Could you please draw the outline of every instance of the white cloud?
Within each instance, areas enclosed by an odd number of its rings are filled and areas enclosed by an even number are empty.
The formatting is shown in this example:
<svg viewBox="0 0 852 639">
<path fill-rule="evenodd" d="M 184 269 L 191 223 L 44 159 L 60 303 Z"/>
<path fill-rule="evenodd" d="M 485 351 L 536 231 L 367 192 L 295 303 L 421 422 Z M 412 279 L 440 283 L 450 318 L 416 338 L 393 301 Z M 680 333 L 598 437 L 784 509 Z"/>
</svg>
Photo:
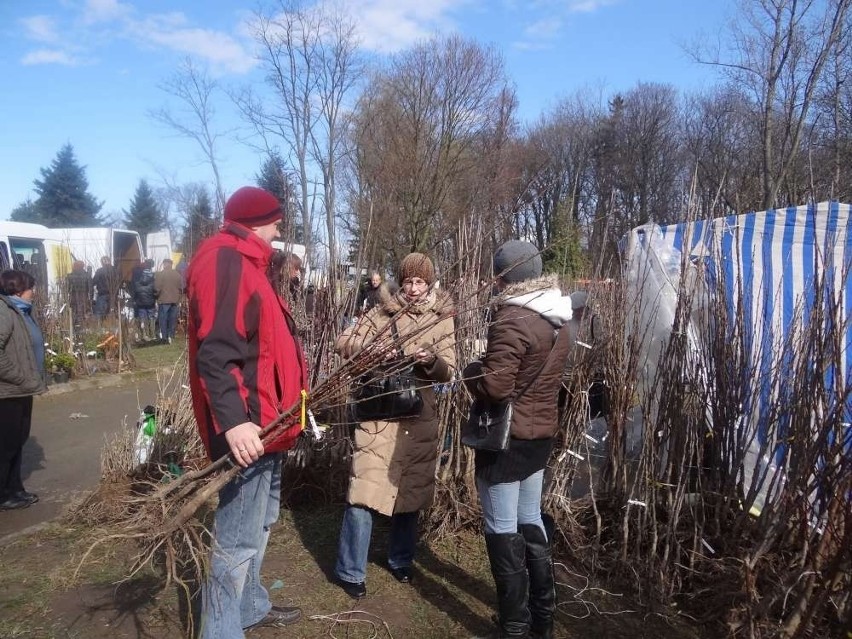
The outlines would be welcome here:
<svg viewBox="0 0 852 639">
<path fill-rule="evenodd" d="M 28 53 L 21 59 L 21 63 L 26 66 L 31 66 L 43 64 L 57 64 L 67 66 L 76 66 L 82 63 L 80 60 L 72 56 L 69 52 L 56 49 L 39 49 Z"/>
<path fill-rule="evenodd" d="M 25 32 L 24 35 L 29 39 L 41 42 L 52 43 L 58 41 L 58 34 L 56 28 L 56 23 L 53 17 L 45 15 L 34 15 L 20 20 Z"/>
<path fill-rule="evenodd" d="M 564 24 L 563 20 L 556 16 L 551 16 L 528 24 L 522 31 L 522 39 L 513 42 L 512 47 L 519 50 L 528 51 L 535 51 L 547 49 L 551 47 L 553 42 L 559 37 L 562 32 Z"/>
<path fill-rule="evenodd" d="M 580 13 L 588 14 L 608 6 L 616 4 L 623 0 L 530 0 L 528 5 L 524 9 L 527 16 L 545 16 L 530 23 L 523 29 L 521 39 L 513 42 L 512 47 L 519 50 L 532 51 L 547 49 L 564 33 L 570 15 Z M 513 4 L 506 4 L 507 8 L 514 9 L 522 8 Z"/>
<path fill-rule="evenodd" d="M 74 13 L 68 24 L 59 25 L 56 17 L 45 15 L 33 15 L 21 21 L 27 38 L 52 45 L 49 49 L 31 52 L 22 59 L 22 64 L 78 64 L 77 52 L 82 48 L 92 50 L 100 44 L 119 39 L 128 39 L 144 47 L 164 49 L 195 57 L 221 72 L 244 73 L 253 68 L 257 61 L 239 39 L 224 31 L 201 28 L 191 24 L 182 12 L 171 12 L 140 15 L 138 9 L 132 4 L 118 0 L 85 0 L 81 3 L 69 3 L 62 6 Z"/>
<path fill-rule="evenodd" d="M 358 34 L 364 48 L 381 53 L 391 53 L 408 47 L 416 42 L 427 38 L 439 31 L 452 30 L 455 25 L 451 17 L 452 12 L 467 4 L 470 0 L 351 0 L 345 5 L 358 24 Z"/>
<path fill-rule="evenodd" d="M 588 13 L 593 12 L 603 7 L 618 3 L 621 0 L 569 0 L 568 5 L 568 9 L 570 12 L 581 13 Z"/>
<path fill-rule="evenodd" d="M 562 19 L 557 18 L 546 18 L 537 21 L 525 27 L 524 34 L 527 38 L 544 39 L 552 39 L 559 33 L 563 25 Z"/>
<path fill-rule="evenodd" d="M 150 46 L 160 46 L 184 54 L 188 54 L 210 64 L 215 68 L 234 73 L 246 73 L 255 66 L 256 61 L 250 52 L 236 39 L 225 32 L 193 27 L 182 13 L 175 12 L 166 14 L 153 14 L 140 21 L 128 22 L 128 31 L 138 41 Z"/>
<path fill-rule="evenodd" d="M 159 45 L 181 53 L 189 54 L 213 65 L 234 73 L 246 73 L 254 67 L 256 61 L 242 45 L 230 36 L 221 32 L 197 28 L 183 28 L 178 29 L 159 31 L 149 31 L 140 36 L 146 42 Z"/>
<path fill-rule="evenodd" d="M 91 24 L 109 22 L 125 18 L 132 14 L 134 10 L 133 6 L 129 4 L 124 4 L 116 0 L 86 0 L 82 13 L 82 21 L 86 24 Z"/>
</svg>

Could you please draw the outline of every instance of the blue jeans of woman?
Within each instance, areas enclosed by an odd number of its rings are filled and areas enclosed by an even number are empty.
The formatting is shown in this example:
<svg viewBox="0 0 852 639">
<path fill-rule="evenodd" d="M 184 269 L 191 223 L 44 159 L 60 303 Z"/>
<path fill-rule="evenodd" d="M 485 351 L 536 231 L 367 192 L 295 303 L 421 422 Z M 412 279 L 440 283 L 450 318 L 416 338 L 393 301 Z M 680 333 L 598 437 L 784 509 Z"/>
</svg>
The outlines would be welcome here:
<svg viewBox="0 0 852 639">
<path fill-rule="evenodd" d="M 281 454 L 266 454 L 222 488 L 219 494 L 219 502 L 214 521 L 212 554 L 209 574 L 203 589 L 201 632 L 201 639 L 240 639 L 244 637 L 243 629 L 262 620 L 271 609 L 268 593 L 261 583 L 260 572 L 271 526 L 278 519 L 280 502 Z"/>
<path fill-rule="evenodd" d="M 545 531 L 541 516 L 541 499 L 544 473 L 543 469 L 520 481 L 504 483 L 492 483 L 476 478 L 477 489 L 482 507 L 486 534 L 516 534 L 520 525 L 535 524 Z"/>
<path fill-rule="evenodd" d="M 359 583 L 366 580 L 367 565 L 373 522 L 373 511 L 362 506 L 347 505 L 344 515 L 340 536 L 337 560 L 335 570 L 336 575 L 340 580 L 352 583 Z M 418 535 L 418 512 L 397 513 L 392 515 L 388 549 L 388 566 L 393 569 L 406 568 L 412 566 Z"/>
</svg>

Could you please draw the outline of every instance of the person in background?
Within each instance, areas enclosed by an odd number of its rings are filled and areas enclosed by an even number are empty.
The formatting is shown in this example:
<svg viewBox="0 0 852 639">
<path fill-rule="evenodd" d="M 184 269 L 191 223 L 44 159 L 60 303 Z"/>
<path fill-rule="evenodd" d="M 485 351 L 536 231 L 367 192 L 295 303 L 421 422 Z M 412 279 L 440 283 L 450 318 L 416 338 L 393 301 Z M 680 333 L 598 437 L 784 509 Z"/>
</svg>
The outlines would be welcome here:
<svg viewBox="0 0 852 639">
<path fill-rule="evenodd" d="M 94 315 L 101 321 L 109 315 L 117 298 L 117 294 L 119 285 L 119 275 L 117 269 L 112 265 L 111 260 L 108 256 L 101 257 L 101 265 L 95 272 L 93 279 L 93 283 L 95 290 L 95 296 Z"/>
<path fill-rule="evenodd" d="M 135 315 L 142 340 L 147 341 L 155 339 L 155 318 L 156 310 L 155 279 L 153 269 L 154 264 L 153 260 L 147 259 L 142 262 L 139 268 L 134 269 L 130 284 L 131 293 L 134 305 Z"/>
<path fill-rule="evenodd" d="M 582 350 L 582 363 L 589 368 L 590 385 L 588 391 L 589 415 L 591 419 L 609 416 L 609 388 L 604 369 L 604 358 L 603 349 L 606 338 L 602 320 L 599 314 L 595 312 L 589 303 L 589 294 L 585 291 L 577 291 L 571 294 L 573 312 L 578 324 L 577 344 Z"/>
<path fill-rule="evenodd" d="M 302 269 L 303 261 L 299 256 L 293 253 L 279 250 L 274 252 L 273 256 L 270 263 L 270 278 L 277 292 L 283 295 L 286 290 L 291 302 L 295 301 L 301 293 L 301 287 Z"/>
<path fill-rule="evenodd" d="M 570 294 L 573 315 L 569 323 L 569 332 L 572 349 L 566 362 L 563 374 L 563 383 L 559 398 L 560 415 L 569 410 L 574 401 L 583 401 L 583 417 L 590 419 L 607 416 L 609 412 L 609 393 L 605 375 L 602 349 L 605 339 L 601 317 L 589 307 L 589 293 L 585 291 L 576 291 Z M 580 380 L 587 380 L 588 386 L 579 390 L 585 391 L 581 397 L 572 397 L 568 391 L 573 385 L 572 378 L 580 373 Z"/>
<path fill-rule="evenodd" d="M 402 347 L 400 351 L 393 346 L 386 356 L 390 361 L 402 357 L 412 362 L 423 402 L 420 416 L 405 420 L 361 422 L 354 431 L 354 444 L 346 506 L 340 536 L 335 572 L 338 583 L 350 597 L 357 599 L 366 595 L 366 573 L 374 513 L 391 517 L 388 565 L 393 576 L 402 583 L 408 583 L 413 579 L 412 568 L 418 536 L 418 513 L 430 505 L 433 497 L 439 432 L 433 383 L 450 382 L 455 368 L 454 310 L 449 298 L 434 290 L 435 274 L 431 260 L 423 254 L 411 253 L 402 260 L 399 269 L 400 291 L 394 296 L 387 295 L 338 338 L 336 351 L 347 358 L 372 345 L 378 335 L 392 339 L 391 323 L 395 324 Z"/>
<path fill-rule="evenodd" d="M 0 510 L 14 510 L 28 507 L 39 500 L 38 496 L 24 489 L 21 473 L 23 447 L 29 437 L 32 418 L 33 396 L 46 391 L 44 362 L 45 354 L 43 335 L 32 315 L 32 304 L 36 282 L 31 274 L 17 270 L 7 270 L 0 273 L 0 422 Z"/>
<path fill-rule="evenodd" d="M 381 293 L 380 289 L 382 282 L 382 275 L 377 271 L 372 271 L 367 282 L 360 290 L 357 305 L 360 313 L 365 313 L 374 307 L 379 304 Z"/>
<path fill-rule="evenodd" d="M 463 372 L 464 381 L 473 396 L 492 402 L 513 401 L 509 448 L 504 451 L 475 450 L 475 480 L 483 512 L 486 546 L 498 597 L 498 638 L 551 639 L 556 598 L 551 553 L 553 531 L 552 520 L 541 512 L 544 471 L 551 453 L 558 426 L 557 401 L 564 365 L 570 350 L 568 323 L 572 316 L 571 299 L 562 295 L 555 277 L 542 277 L 542 264 L 538 249 L 527 241 L 512 240 L 500 246 L 492 259 L 498 289 L 484 358 L 468 365 Z"/>
<path fill-rule="evenodd" d="M 71 273 L 67 275 L 66 280 L 68 291 L 70 308 L 73 315 L 73 320 L 75 325 L 81 324 L 90 314 L 92 309 L 93 291 L 93 282 L 91 277 L 85 267 L 85 263 L 79 259 L 73 262 Z"/>
<path fill-rule="evenodd" d="M 162 269 L 156 273 L 154 285 L 155 296 L 158 304 L 157 315 L 159 326 L 160 338 L 171 343 L 175 336 L 179 307 L 183 290 L 183 279 L 179 273 L 173 269 L 173 261 L 167 257 L 162 263 Z"/>
<path fill-rule="evenodd" d="M 302 614 L 298 607 L 273 606 L 261 580 L 261 568 L 271 528 L 279 515 L 282 453 L 294 447 L 302 428 L 298 420 L 289 423 L 274 440 L 261 441 L 261 428 L 276 419 L 281 411 L 298 402 L 309 378 L 301 349 L 296 339 L 296 328 L 287 303 L 274 289 L 268 275 L 272 249 L 283 214 L 279 201 L 264 189 L 247 186 L 236 190 L 225 204 L 223 229 L 200 245 L 187 269 L 189 380 L 198 430 L 211 461 L 230 454 L 242 471 L 220 490 L 213 528 L 211 558 L 207 580 L 202 589 L 201 639 L 241 639 L 246 629 L 262 626 L 283 626 L 297 622 Z"/>
</svg>

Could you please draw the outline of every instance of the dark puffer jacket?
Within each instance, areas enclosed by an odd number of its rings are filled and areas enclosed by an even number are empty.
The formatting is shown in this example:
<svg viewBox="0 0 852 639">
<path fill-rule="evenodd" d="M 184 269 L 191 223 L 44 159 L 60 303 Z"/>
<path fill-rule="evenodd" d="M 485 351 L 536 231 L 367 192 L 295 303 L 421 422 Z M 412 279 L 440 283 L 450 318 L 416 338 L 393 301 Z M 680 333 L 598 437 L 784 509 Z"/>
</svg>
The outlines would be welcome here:
<svg viewBox="0 0 852 639">
<path fill-rule="evenodd" d="M 515 284 L 505 290 L 498 299 L 489 331 L 487 349 L 482 362 L 474 362 L 465 369 L 464 376 L 467 385 L 474 396 L 495 402 L 513 398 L 513 414 L 510 434 L 514 439 L 531 440 L 551 438 L 556 432 L 558 425 L 557 399 L 564 365 L 571 351 L 568 323 L 572 315 L 570 297 L 563 297 L 553 278 L 545 277 Z"/>
<path fill-rule="evenodd" d="M 46 388 L 43 371 L 38 366 L 32 343 L 32 338 L 23 315 L 6 296 L 0 294 L 0 398 L 26 397 L 44 392 Z"/>
<path fill-rule="evenodd" d="M 136 308 L 153 308 L 156 302 L 155 289 L 155 277 L 151 266 L 145 266 L 134 270 L 131 283 L 134 304 Z"/>
</svg>

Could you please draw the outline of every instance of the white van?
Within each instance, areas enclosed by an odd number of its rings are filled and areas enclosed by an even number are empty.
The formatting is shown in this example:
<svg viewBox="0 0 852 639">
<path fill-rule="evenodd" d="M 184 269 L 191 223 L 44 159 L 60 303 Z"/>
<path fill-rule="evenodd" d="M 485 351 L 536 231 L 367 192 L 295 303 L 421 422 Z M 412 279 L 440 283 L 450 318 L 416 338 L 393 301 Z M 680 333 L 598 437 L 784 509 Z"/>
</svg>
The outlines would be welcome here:
<svg viewBox="0 0 852 639">
<path fill-rule="evenodd" d="M 53 229 L 60 244 L 68 249 L 73 260 L 84 261 L 86 269 L 93 273 L 101 264 L 101 257 L 108 256 L 120 273 L 122 282 L 129 282 L 133 268 L 141 263 L 144 257 L 141 239 L 136 231 L 105 227 L 90 227 L 86 228 L 73 228 Z M 70 266 L 66 272 L 70 271 Z"/>
<path fill-rule="evenodd" d="M 71 270 L 74 260 L 82 260 L 91 274 L 101 265 L 100 261 L 103 256 L 109 257 L 121 273 L 122 281 L 129 282 L 132 270 L 143 258 L 142 244 L 138 232 L 111 228 L 82 228 L 52 229 L 42 225 L 22 222 L 0 221 L 0 269 L 13 268 L 29 272 L 35 277 L 39 287 L 44 287 L 51 296 L 59 292 L 60 284 Z"/>
<path fill-rule="evenodd" d="M 33 275 L 37 282 L 37 287 L 53 291 L 60 280 L 71 269 L 71 257 L 67 249 L 63 249 L 55 231 L 43 225 L 22 222 L 0 221 L 0 270 L 11 269 L 23 270 Z"/>
<path fill-rule="evenodd" d="M 160 270 L 163 260 L 168 259 L 172 259 L 174 267 L 177 267 L 182 256 L 173 252 L 172 248 L 171 233 L 167 228 L 163 230 L 149 233 L 145 237 L 145 253 L 147 258 L 154 260 L 154 270 Z"/>
</svg>

